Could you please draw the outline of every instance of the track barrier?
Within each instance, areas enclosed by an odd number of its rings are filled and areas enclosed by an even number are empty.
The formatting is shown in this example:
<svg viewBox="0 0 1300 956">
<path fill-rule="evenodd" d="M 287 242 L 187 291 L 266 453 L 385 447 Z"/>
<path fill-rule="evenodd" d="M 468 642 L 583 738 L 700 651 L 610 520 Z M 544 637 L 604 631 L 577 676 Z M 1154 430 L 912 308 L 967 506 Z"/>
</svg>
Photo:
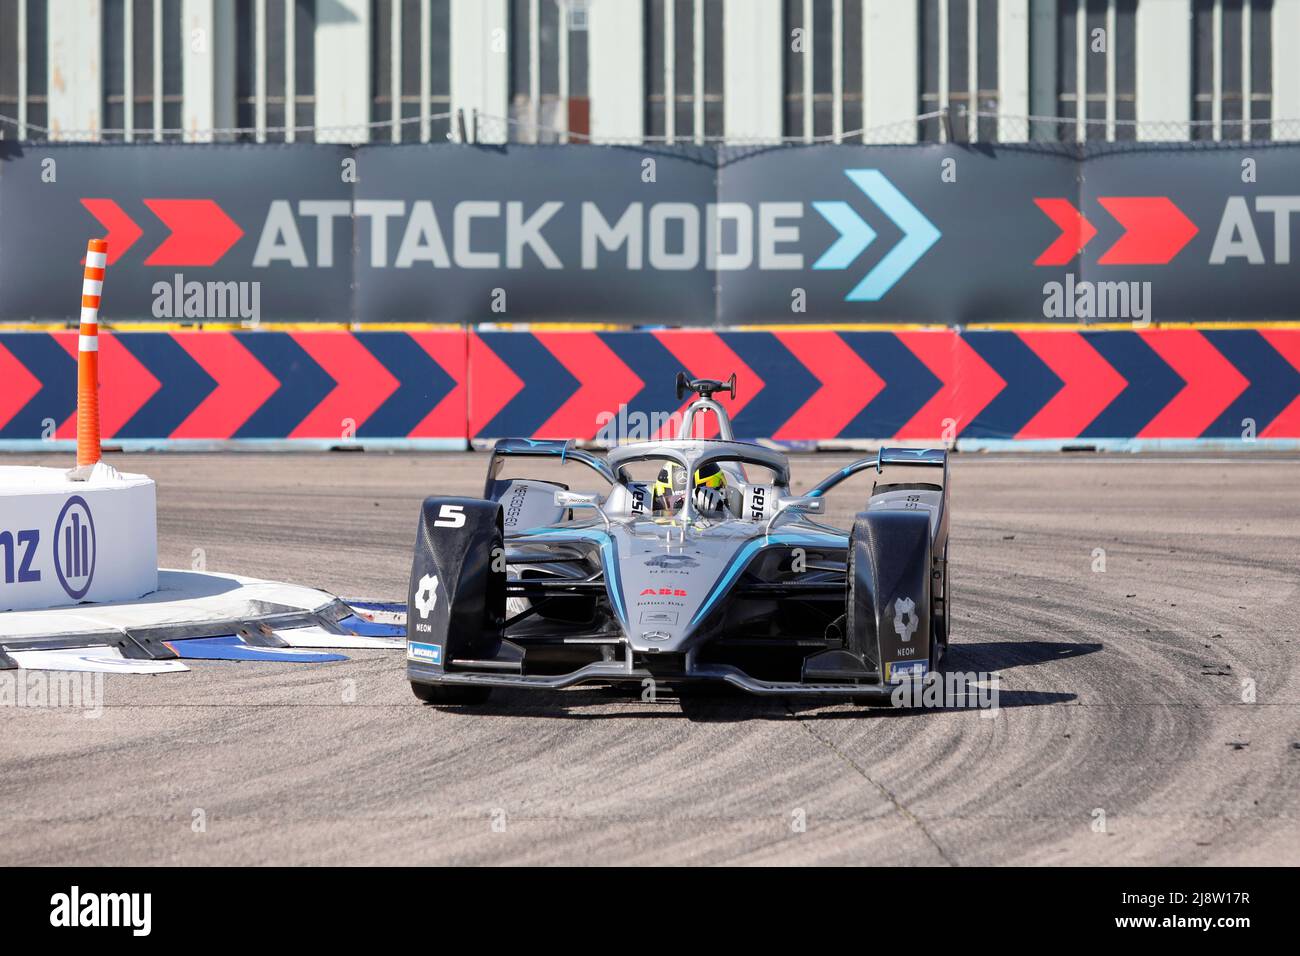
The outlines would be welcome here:
<svg viewBox="0 0 1300 956">
<path fill-rule="evenodd" d="M 724 398 L 739 437 L 808 446 L 889 442 L 950 443 L 962 447 L 1156 447 L 1184 442 L 1239 448 L 1300 445 L 1300 329 L 1292 327 L 1106 329 L 891 330 L 797 329 L 691 330 L 491 330 L 464 327 L 405 331 L 106 332 L 100 339 L 103 433 L 110 448 L 174 448 L 232 444 L 250 447 L 459 447 L 504 436 L 584 439 L 652 437 L 679 408 L 671 389 L 675 372 L 738 378 L 737 399 Z M 73 332 L 0 332 L 0 449 L 53 449 L 79 436 L 78 411 L 70 402 L 80 338 Z"/>
</svg>

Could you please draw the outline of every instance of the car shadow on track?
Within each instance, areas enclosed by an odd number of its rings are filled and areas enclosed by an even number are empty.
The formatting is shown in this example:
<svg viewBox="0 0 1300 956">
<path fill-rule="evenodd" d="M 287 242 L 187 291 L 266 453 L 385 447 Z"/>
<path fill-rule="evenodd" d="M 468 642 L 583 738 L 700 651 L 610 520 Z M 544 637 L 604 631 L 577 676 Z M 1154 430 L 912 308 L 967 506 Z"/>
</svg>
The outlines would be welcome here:
<svg viewBox="0 0 1300 956">
<path fill-rule="evenodd" d="M 640 700 L 638 696 L 620 690 L 500 691 L 486 704 L 471 707 L 428 705 L 434 709 L 460 714 L 531 719 L 555 719 L 576 721 L 670 719 L 707 723 L 735 723 L 753 721 L 787 721 L 793 719 L 831 720 L 912 717 L 933 713 L 980 709 L 975 700 L 936 707 L 906 707 L 870 706 L 794 697 L 754 697 L 738 691 L 734 696 L 721 687 L 718 693 L 693 693 L 683 697 L 666 690 L 652 702 Z M 998 709 L 1061 704 L 1077 699 L 1073 693 L 1017 690 L 1003 690 L 998 694 Z"/>
<path fill-rule="evenodd" d="M 820 699 L 793 697 L 758 697 L 724 684 L 696 684 L 674 688 L 670 684 L 659 689 L 654 700 L 643 700 L 641 686 L 589 685 L 563 690 L 496 690 L 488 703 L 471 707 L 437 706 L 438 710 L 494 716 L 576 720 L 685 719 L 694 722 L 741 722 L 754 720 L 899 718 L 941 712 L 986 709 L 973 694 L 941 706 L 919 707 L 864 706 Z M 990 674 L 1014 668 L 1070 659 L 1102 650 L 1100 643 L 1073 643 L 1026 640 L 954 645 L 944 666 L 944 673 Z M 1066 692 L 1000 689 L 997 700 L 998 709 L 1053 705 L 1075 700 L 1077 695 Z"/>
<path fill-rule="evenodd" d="M 952 644 L 944 666 L 945 670 L 967 672 L 999 672 L 1012 668 L 1068 660 L 1101 651 L 1104 645 L 1098 643 L 1080 643 L 1026 640 Z"/>
</svg>

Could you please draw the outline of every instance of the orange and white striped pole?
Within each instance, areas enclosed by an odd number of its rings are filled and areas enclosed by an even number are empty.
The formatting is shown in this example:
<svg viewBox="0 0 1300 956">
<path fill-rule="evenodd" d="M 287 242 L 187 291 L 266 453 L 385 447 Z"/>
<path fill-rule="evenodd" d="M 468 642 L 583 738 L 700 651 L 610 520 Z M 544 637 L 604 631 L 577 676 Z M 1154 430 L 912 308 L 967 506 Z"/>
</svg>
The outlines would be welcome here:
<svg viewBox="0 0 1300 956">
<path fill-rule="evenodd" d="M 106 239 L 91 239 L 88 243 L 84 268 L 78 356 L 77 447 L 77 469 L 90 468 L 101 459 L 100 415 L 98 397 L 98 314 L 107 259 L 108 245 Z"/>
</svg>

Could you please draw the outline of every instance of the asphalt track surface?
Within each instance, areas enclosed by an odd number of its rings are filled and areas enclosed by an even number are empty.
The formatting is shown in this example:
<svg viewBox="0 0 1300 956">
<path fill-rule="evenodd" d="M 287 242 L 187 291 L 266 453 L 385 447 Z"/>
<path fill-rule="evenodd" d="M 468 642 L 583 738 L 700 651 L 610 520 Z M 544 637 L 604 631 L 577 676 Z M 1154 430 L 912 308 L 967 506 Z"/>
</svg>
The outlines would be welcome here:
<svg viewBox="0 0 1300 956">
<path fill-rule="evenodd" d="M 997 716 L 979 710 L 893 711 L 729 695 L 641 700 L 638 693 L 586 687 L 557 692 L 501 692 L 482 710 L 465 711 L 420 705 L 408 690 L 400 653 L 352 652 L 348 663 L 306 665 L 195 662 L 189 675 L 107 677 L 103 716 L 58 709 L 0 708 L 0 803 L 6 810 L 0 864 L 426 863 L 1293 864 L 1300 862 L 1300 675 L 1296 612 L 1300 567 L 1299 461 L 1279 458 L 1000 457 L 959 455 L 953 461 L 951 566 L 956 623 L 950 669 L 1000 674 Z M 208 568 L 307 583 L 353 598 L 403 598 L 417 504 L 428 493 L 478 493 L 485 455 L 333 455 L 114 456 L 118 468 L 148 473 L 159 482 L 159 553 L 164 566 L 190 567 L 200 552 Z M 805 488 L 848 456 L 797 457 L 795 476 Z M 841 520 L 856 510 L 851 493 L 832 503 Z M 1105 571 L 1094 570 L 1096 548 L 1105 550 Z"/>
</svg>

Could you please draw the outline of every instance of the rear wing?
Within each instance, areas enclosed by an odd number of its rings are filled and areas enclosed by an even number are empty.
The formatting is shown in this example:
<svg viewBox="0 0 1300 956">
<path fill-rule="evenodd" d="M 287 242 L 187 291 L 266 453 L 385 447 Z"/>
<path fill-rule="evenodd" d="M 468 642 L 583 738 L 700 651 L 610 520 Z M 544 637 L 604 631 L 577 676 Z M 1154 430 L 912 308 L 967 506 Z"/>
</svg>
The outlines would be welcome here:
<svg viewBox="0 0 1300 956">
<path fill-rule="evenodd" d="M 875 457 L 859 459 L 824 479 L 808 493 L 811 497 L 821 496 L 849 477 L 874 468 L 872 495 L 893 486 L 932 486 L 933 490 L 946 491 L 948 475 L 948 452 L 944 449 L 916 448 L 894 448 L 882 447 Z"/>
<path fill-rule="evenodd" d="M 609 465 L 604 459 L 585 450 L 576 448 L 573 440 L 555 440 L 516 438 L 503 438 L 495 443 L 488 465 L 485 496 L 490 498 L 497 478 L 507 457 L 539 457 L 558 458 L 562 464 L 570 460 L 578 462 L 594 470 L 610 484 L 618 483 Z"/>
<path fill-rule="evenodd" d="M 892 486 L 934 485 L 936 490 L 944 491 L 947 485 L 948 471 L 948 451 L 940 449 L 881 448 L 878 453 L 876 463 L 877 476 L 874 483 L 873 494 Z"/>
</svg>

